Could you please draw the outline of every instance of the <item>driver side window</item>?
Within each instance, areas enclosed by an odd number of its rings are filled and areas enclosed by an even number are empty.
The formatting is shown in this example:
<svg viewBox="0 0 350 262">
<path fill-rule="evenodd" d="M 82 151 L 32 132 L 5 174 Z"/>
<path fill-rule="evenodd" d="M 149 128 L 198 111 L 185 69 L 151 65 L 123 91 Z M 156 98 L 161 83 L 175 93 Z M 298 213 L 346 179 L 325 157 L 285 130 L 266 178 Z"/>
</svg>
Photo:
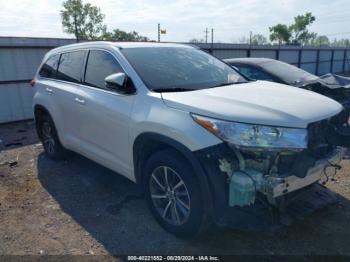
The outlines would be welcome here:
<svg viewBox="0 0 350 262">
<path fill-rule="evenodd" d="M 273 77 L 257 68 L 251 66 L 238 64 L 233 65 L 238 68 L 240 73 L 241 73 L 251 79 L 257 80 L 274 81 Z"/>
<path fill-rule="evenodd" d="M 86 65 L 85 77 L 84 84 L 94 87 L 107 90 L 112 91 L 112 89 L 107 88 L 105 84 L 105 78 L 112 74 L 123 72 L 122 68 L 113 56 L 109 53 L 105 51 L 99 50 L 91 50 L 89 52 L 88 59 Z"/>
</svg>

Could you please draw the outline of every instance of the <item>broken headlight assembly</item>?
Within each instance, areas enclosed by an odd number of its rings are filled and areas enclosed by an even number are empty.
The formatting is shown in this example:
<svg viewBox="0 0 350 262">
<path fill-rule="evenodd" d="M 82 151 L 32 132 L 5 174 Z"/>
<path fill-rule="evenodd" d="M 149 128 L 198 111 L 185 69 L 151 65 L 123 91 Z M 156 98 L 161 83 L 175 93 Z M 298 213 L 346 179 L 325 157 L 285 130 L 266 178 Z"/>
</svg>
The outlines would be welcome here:
<svg viewBox="0 0 350 262">
<path fill-rule="evenodd" d="M 297 128 L 292 128 L 268 126 L 261 125 L 240 123 L 221 120 L 192 114 L 194 121 L 224 141 L 238 147 L 260 148 L 275 149 L 277 150 L 282 149 L 286 149 L 299 150 L 306 149 L 308 144 L 308 133 L 307 129 Z"/>
</svg>

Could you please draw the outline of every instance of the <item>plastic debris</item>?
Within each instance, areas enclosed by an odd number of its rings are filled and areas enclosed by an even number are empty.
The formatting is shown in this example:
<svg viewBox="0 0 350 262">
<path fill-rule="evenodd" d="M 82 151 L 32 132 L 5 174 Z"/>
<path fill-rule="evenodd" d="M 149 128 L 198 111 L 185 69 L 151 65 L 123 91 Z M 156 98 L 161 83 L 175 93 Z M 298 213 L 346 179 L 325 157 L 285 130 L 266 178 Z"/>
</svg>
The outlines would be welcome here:
<svg viewBox="0 0 350 262">
<path fill-rule="evenodd" d="M 219 167 L 221 172 L 225 173 L 230 177 L 232 173 L 232 166 L 230 162 L 225 159 L 219 159 Z"/>
</svg>

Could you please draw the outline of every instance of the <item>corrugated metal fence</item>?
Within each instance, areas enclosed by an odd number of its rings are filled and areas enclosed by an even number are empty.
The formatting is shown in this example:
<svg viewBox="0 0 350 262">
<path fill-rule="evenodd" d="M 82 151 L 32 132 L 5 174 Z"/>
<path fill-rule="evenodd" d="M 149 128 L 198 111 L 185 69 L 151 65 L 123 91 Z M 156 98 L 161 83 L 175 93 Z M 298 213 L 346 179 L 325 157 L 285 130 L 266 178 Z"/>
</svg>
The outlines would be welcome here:
<svg viewBox="0 0 350 262">
<path fill-rule="evenodd" d="M 29 82 L 33 77 L 42 59 L 46 52 L 55 47 L 72 43 L 75 40 L 67 39 L 30 38 L 8 37 L 0 37 L 0 123 L 29 119 L 33 117 L 32 103 L 33 89 L 30 87 Z"/>
<path fill-rule="evenodd" d="M 309 72 L 317 75 L 321 75 L 332 72 L 333 73 L 341 73 L 350 70 L 350 49 L 344 48 L 319 47 L 287 46 L 274 46 L 266 45 L 260 46 L 236 44 L 214 44 L 213 46 L 210 44 L 195 44 L 199 47 L 210 52 L 215 56 L 222 59 L 226 58 L 249 57 L 262 57 L 280 60 L 297 66 Z"/>
<path fill-rule="evenodd" d="M 32 101 L 33 91 L 30 87 L 29 82 L 32 78 L 45 53 L 52 48 L 63 45 L 74 43 L 74 39 L 33 38 L 7 37 L 0 37 L 0 123 L 15 121 L 32 118 Z M 238 44 L 195 44 L 202 49 L 208 51 L 219 58 L 252 57 L 264 57 L 282 60 L 300 67 L 312 73 L 319 75 L 331 72 L 335 73 L 339 73 L 350 70 L 350 50 L 343 48 L 322 48 L 290 46 L 253 46 Z"/>
</svg>

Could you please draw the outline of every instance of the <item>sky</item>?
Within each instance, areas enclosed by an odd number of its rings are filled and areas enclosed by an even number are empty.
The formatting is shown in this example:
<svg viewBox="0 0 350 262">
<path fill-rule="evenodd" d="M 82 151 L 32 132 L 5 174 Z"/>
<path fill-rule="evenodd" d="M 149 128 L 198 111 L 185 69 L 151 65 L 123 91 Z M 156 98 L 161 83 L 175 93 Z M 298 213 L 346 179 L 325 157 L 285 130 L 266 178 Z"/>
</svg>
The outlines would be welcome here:
<svg viewBox="0 0 350 262">
<path fill-rule="evenodd" d="M 326 35 L 330 38 L 350 38 L 350 9 L 349 0 L 320 0 L 316 1 L 306 0 L 180 0 L 165 1 L 157 0 L 83 0 L 84 4 L 88 2 L 100 7 L 105 16 L 105 20 L 108 30 L 119 29 L 126 31 L 135 31 L 152 39 L 157 39 L 157 24 L 160 23 L 162 29 L 166 29 L 167 34 L 161 36 L 161 41 L 173 41 L 184 42 L 194 38 L 199 39 L 205 39 L 205 28 L 214 28 L 214 42 L 237 42 L 244 37 L 248 38 L 251 30 L 254 35 L 258 33 L 268 36 L 270 26 L 280 23 L 290 24 L 296 15 L 311 12 L 316 16 L 316 20 L 309 30 L 321 35 Z M 63 32 L 60 15 L 62 0 L 0 0 L 0 36 L 62 37 L 67 38 L 74 37 Z"/>
</svg>

